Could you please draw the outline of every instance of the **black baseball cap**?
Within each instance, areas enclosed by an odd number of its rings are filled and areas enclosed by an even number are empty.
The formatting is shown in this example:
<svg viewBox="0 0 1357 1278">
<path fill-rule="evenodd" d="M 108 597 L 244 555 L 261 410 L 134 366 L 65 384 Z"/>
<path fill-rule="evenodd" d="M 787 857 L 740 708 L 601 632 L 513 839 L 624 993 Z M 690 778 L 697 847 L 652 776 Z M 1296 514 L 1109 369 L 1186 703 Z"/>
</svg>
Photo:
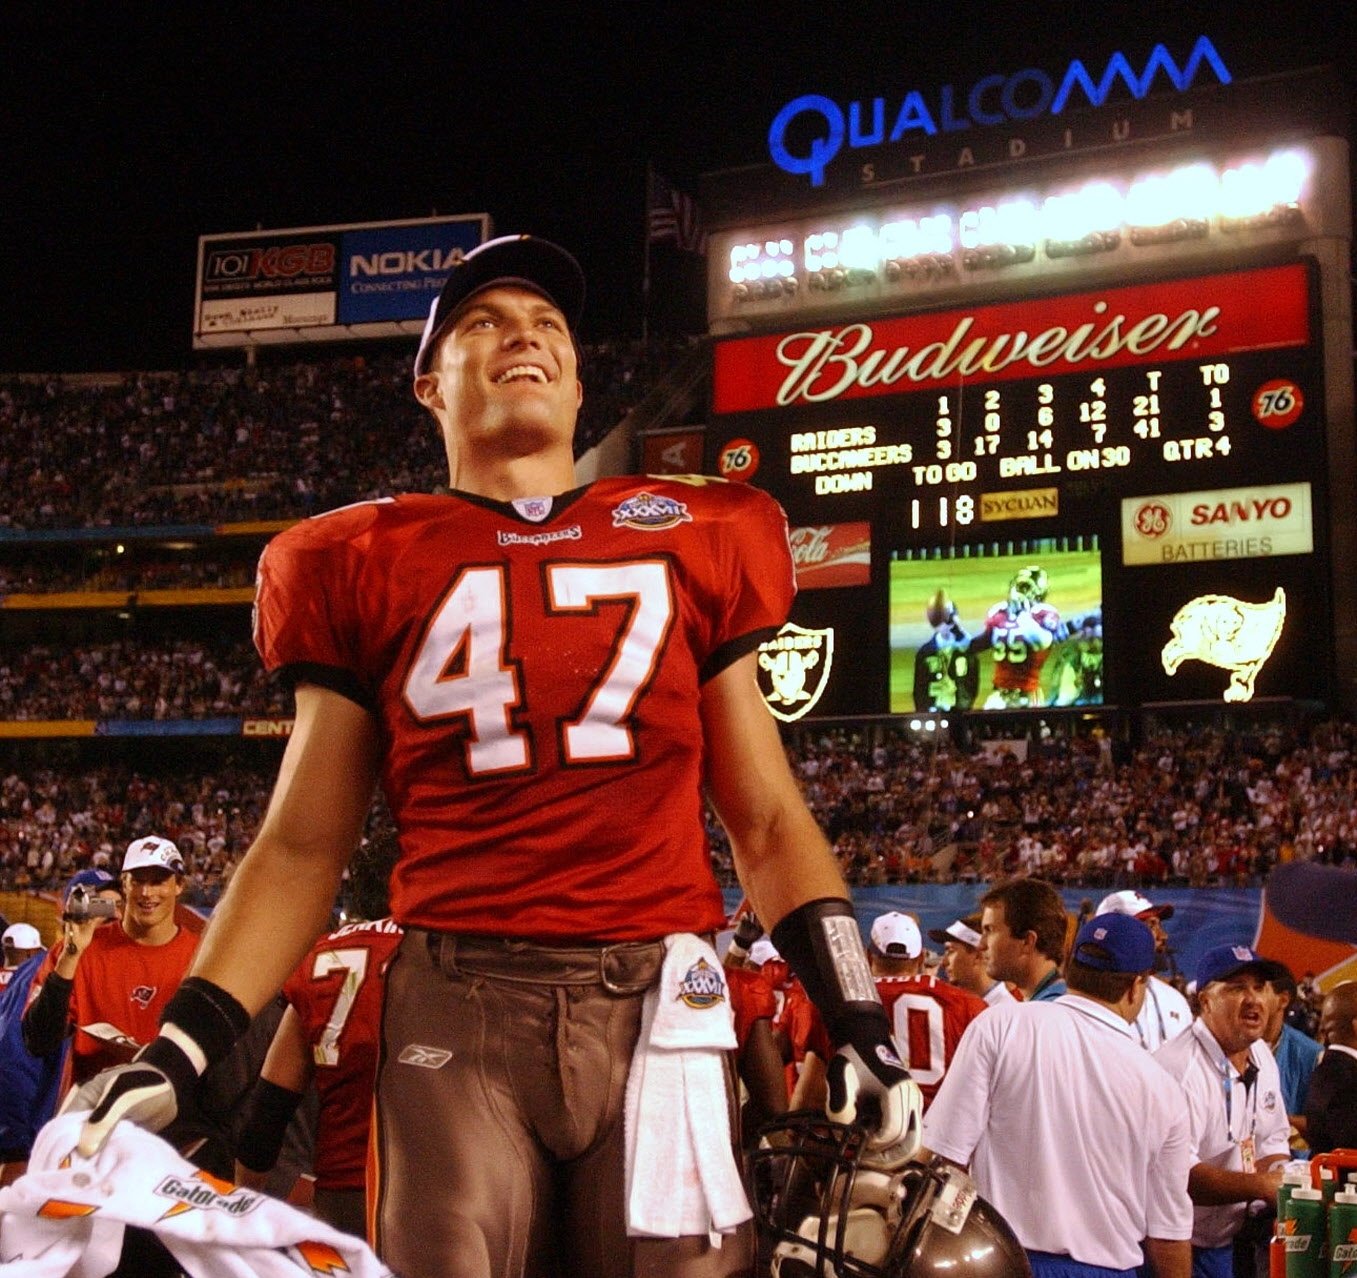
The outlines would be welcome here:
<svg viewBox="0 0 1357 1278">
<path fill-rule="evenodd" d="M 413 367 L 416 378 L 426 372 L 434 349 L 460 306 L 478 292 L 496 285 L 517 285 L 540 293 L 561 311 L 573 332 L 582 314 L 585 291 L 584 273 L 572 254 L 548 240 L 529 235 L 513 235 L 494 238 L 475 248 L 452 266 L 446 282 L 430 310 Z"/>
</svg>

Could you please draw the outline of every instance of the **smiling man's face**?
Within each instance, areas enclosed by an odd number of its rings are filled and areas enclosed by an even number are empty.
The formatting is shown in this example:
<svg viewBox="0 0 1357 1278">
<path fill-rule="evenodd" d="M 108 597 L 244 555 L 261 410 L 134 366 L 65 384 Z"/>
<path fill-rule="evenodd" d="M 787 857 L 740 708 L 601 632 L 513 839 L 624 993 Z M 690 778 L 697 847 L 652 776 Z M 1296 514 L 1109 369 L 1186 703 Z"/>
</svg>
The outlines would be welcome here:
<svg viewBox="0 0 1357 1278">
<path fill-rule="evenodd" d="M 428 373 L 415 380 L 416 397 L 439 415 L 457 450 L 498 451 L 507 458 L 531 454 L 543 447 L 571 442 L 582 396 L 576 351 L 564 315 L 548 298 L 531 289 L 505 284 L 489 287 L 471 297 L 454 318 L 433 357 Z"/>
</svg>

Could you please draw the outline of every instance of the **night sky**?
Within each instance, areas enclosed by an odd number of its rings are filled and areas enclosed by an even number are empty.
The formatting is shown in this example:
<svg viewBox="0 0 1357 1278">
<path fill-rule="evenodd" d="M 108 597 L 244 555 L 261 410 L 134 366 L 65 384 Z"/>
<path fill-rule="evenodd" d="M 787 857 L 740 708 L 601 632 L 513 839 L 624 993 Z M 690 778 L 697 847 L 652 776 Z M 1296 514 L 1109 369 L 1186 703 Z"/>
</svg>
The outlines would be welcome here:
<svg viewBox="0 0 1357 1278">
<path fill-rule="evenodd" d="M 1117 48 L 1139 63 L 1159 41 L 1183 59 L 1198 35 L 1209 35 L 1236 78 L 1334 61 L 1353 84 L 1355 60 L 1338 4 L 1303 0 L 1226 4 L 1032 3 L 918 5 L 896 4 L 539 4 L 113 5 L 93 20 L 74 4 L 13 4 L 0 19 L 0 114 L 4 183 L 0 206 L 0 371 L 171 368 L 189 363 L 196 240 L 199 234 L 485 211 L 501 233 L 526 229 L 558 239 L 579 253 L 591 281 L 585 337 L 630 336 L 639 331 L 646 161 L 682 185 L 715 168 L 765 163 L 767 127 L 779 106 L 800 93 L 899 100 L 905 92 L 1035 65 L 1059 73 L 1073 56 L 1098 64 Z"/>
</svg>

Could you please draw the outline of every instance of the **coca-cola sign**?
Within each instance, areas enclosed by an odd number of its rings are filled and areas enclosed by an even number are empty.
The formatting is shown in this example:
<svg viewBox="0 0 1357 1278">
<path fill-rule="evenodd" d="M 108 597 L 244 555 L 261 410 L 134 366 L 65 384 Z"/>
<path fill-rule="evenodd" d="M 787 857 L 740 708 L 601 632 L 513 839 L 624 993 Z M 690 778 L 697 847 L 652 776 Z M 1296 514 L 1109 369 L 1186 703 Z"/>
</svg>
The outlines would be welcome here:
<svg viewBox="0 0 1357 1278">
<path fill-rule="evenodd" d="M 716 345 L 714 371 L 714 411 L 731 413 L 897 394 L 970 382 L 998 382 L 1188 359 L 1221 358 L 1252 350 L 1304 346 L 1311 340 L 1306 266 L 1295 264 L 903 317 L 835 324 L 793 332 L 727 340 Z"/>
<path fill-rule="evenodd" d="M 868 521 L 804 526 L 791 528 L 790 541 L 797 585 L 800 590 L 835 587 L 867 585 L 870 579 L 871 526 Z"/>
</svg>

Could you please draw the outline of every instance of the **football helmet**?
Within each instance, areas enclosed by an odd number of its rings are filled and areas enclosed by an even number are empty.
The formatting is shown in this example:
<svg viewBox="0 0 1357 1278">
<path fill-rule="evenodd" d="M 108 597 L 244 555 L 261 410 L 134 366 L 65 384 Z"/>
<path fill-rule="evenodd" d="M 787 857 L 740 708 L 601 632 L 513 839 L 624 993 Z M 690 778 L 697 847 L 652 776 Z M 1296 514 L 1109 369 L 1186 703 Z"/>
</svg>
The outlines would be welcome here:
<svg viewBox="0 0 1357 1278">
<path fill-rule="evenodd" d="M 814 1111 L 797 1111 L 763 1127 L 750 1167 L 762 1272 L 777 1278 L 1030 1278 L 1031 1270 L 1020 1242 L 994 1208 L 979 1197 L 967 1173 L 941 1159 L 890 1168 L 874 1165 L 865 1127 L 835 1123 Z"/>
<path fill-rule="evenodd" d="M 1009 586 L 1009 603 L 1011 609 L 1027 609 L 1045 600 L 1048 592 L 1049 585 L 1047 573 L 1039 565 L 1029 565 L 1019 570 L 1012 579 Z"/>
</svg>

